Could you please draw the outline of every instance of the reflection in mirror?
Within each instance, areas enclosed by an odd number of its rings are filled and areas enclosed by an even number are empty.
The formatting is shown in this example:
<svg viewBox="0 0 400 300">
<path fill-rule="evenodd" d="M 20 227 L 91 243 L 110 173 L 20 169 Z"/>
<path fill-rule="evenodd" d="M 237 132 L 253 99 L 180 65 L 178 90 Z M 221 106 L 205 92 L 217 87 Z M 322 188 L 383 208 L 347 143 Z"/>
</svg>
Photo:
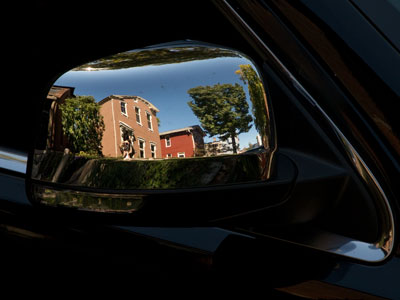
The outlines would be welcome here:
<svg viewBox="0 0 400 300">
<path fill-rule="evenodd" d="M 32 178 L 42 182 L 59 183 L 70 186 L 114 190 L 143 190 L 189 188 L 260 181 L 268 180 L 270 173 L 270 164 L 275 145 L 269 119 L 269 110 L 265 89 L 255 65 L 243 55 L 234 51 L 206 45 L 184 42 L 176 45 L 153 47 L 122 53 L 83 65 L 68 72 L 59 78 L 51 88 L 45 100 L 42 127 L 46 134 L 37 143 L 32 166 Z M 54 202 L 54 195 L 43 190 L 42 194 Z"/>
</svg>

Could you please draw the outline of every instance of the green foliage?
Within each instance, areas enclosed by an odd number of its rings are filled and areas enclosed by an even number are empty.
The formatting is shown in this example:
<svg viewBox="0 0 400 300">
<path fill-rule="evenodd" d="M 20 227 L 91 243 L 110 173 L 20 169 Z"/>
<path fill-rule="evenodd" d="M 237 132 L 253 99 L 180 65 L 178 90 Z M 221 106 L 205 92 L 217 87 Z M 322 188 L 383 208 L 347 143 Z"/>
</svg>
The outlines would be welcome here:
<svg viewBox="0 0 400 300">
<path fill-rule="evenodd" d="M 101 143 L 105 127 L 102 116 L 100 113 L 100 107 L 92 96 L 78 96 L 74 98 L 69 98 L 61 105 L 63 133 L 68 139 L 70 149 L 76 153 L 85 153 L 85 155 L 102 155 L 102 145 Z"/>
<path fill-rule="evenodd" d="M 188 47 L 175 47 L 156 49 L 148 49 L 140 51 L 130 51 L 121 53 L 101 59 L 79 67 L 74 70 L 81 70 L 85 71 L 89 68 L 92 70 L 113 70 L 145 66 L 154 65 L 161 65 L 179 63 L 217 58 L 222 57 L 240 57 L 234 51 L 216 48 L 196 46 L 192 46 Z"/>
<path fill-rule="evenodd" d="M 201 123 L 201 125 L 205 131 L 210 136 L 218 135 L 223 141 L 232 137 L 233 150 L 235 154 L 237 152 L 235 138 L 241 133 L 249 131 L 251 127 L 252 117 L 248 114 L 249 108 L 243 87 L 238 84 L 217 84 L 213 86 L 200 86 L 187 90 L 193 100 L 188 102 L 188 104 Z"/>
<path fill-rule="evenodd" d="M 252 105 L 252 112 L 255 118 L 254 122 L 257 130 L 263 138 L 266 133 L 268 124 L 268 113 L 265 92 L 262 81 L 252 66 L 248 64 L 249 65 L 239 65 L 240 69 L 236 71 L 236 74 L 240 75 L 241 80 L 248 85 L 249 92 Z"/>
<path fill-rule="evenodd" d="M 195 187 L 219 184 L 228 184 L 253 181 L 259 180 L 262 172 L 259 155 L 226 155 L 211 157 L 187 158 L 183 159 L 179 158 L 162 160 L 139 160 L 125 161 L 114 158 L 98 158 L 92 159 L 72 154 L 65 154 L 61 152 L 48 152 L 41 157 L 39 167 L 40 180 L 94 188 L 111 189 L 162 189 Z M 55 178 L 54 176 L 64 158 L 66 161 L 59 176 Z"/>
</svg>

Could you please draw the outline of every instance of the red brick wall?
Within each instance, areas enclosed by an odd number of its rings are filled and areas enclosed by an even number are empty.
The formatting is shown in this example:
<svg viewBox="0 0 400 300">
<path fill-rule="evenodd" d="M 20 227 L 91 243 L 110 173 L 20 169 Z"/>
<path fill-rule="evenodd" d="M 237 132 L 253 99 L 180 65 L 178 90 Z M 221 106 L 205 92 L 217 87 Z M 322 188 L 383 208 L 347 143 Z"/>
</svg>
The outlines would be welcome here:
<svg viewBox="0 0 400 300">
<path fill-rule="evenodd" d="M 172 154 L 172 157 L 178 157 L 178 153 L 180 152 L 184 152 L 185 153 L 185 157 L 193 157 L 194 155 L 194 148 L 192 134 L 188 132 L 182 132 L 180 133 L 175 133 L 170 135 L 171 146 L 170 147 L 166 147 L 166 141 L 165 136 L 161 137 L 160 142 L 161 140 L 161 149 L 162 157 L 165 158 L 167 157 L 167 154 Z"/>
<path fill-rule="evenodd" d="M 113 120 L 112 110 L 113 102 L 114 101 L 110 100 L 101 105 L 100 110 L 101 115 L 103 116 L 103 120 L 105 125 L 105 130 L 103 133 L 102 144 L 103 148 L 102 149 L 103 155 L 108 156 L 116 157 L 121 155 L 120 150 L 116 147 L 114 131 L 114 124 L 115 126 L 115 130 L 118 134 L 119 129 L 117 124 Z"/>
<path fill-rule="evenodd" d="M 151 158 L 150 142 L 156 144 L 156 158 L 161 158 L 161 150 L 157 119 L 155 114 L 145 102 L 138 100 L 137 102 L 132 99 L 125 99 L 127 114 L 123 114 L 121 111 L 121 99 L 114 98 L 102 103 L 100 111 L 104 118 L 105 128 L 102 141 L 103 149 L 103 154 L 106 156 L 112 156 L 114 157 L 122 155 L 119 149 L 121 143 L 120 126 L 121 121 L 133 129 L 136 140 L 134 143 L 135 154 L 135 158 L 139 158 L 139 138 L 145 140 L 145 158 Z M 149 129 L 146 116 L 146 112 L 150 113 L 152 117 L 152 130 Z M 140 108 L 141 124 L 136 121 L 135 107 Z"/>
</svg>

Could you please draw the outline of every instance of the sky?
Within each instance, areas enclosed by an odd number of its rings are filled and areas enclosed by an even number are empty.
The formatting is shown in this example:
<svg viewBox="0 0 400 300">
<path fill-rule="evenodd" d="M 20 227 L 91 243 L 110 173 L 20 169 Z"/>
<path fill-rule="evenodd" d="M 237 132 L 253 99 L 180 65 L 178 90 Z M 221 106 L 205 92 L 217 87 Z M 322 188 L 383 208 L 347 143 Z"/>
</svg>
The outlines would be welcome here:
<svg viewBox="0 0 400 300">
<path fill-rule="evenodd" d="M 244 88 L 250 108 L 251 104 L 247 87 L 235 72 L 241 64 L 249 64 L 250 62 L 244 58 L 236 57 L 220 58 L 156 66 L 155 65 L 115 70 L 77 71 L 71 71 L 64 74 L 56 81 L 55 85 L 75 87 L 75 95 L 90 95 L 99 101 L 111 95 L 122 95 L 139 96 L 151 102 L 160 110 L 157 116 L 160 120 L 159 132 L 167 131 L 201 124 L 188 105 L 187 102 L 192 100 L 187 92 L 191 88 L 202 85 L 214 85 L 218 83 L 241 84 Z M 247 147 L 250 142 L 255 144 L 257 133 L 253 125 L 252 129 L 247 133 L 239 134 L 240 148 Z M 205 136 L 205 143 L 213 139 Z"/>
</svg>

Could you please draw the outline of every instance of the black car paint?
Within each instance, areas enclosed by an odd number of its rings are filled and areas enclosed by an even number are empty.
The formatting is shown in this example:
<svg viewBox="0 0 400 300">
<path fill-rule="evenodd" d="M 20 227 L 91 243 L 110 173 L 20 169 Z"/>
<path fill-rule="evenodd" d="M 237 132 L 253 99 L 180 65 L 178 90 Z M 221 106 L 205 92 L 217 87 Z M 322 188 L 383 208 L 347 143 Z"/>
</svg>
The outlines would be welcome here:
<svg viewBox="0 0 400 300">
<path fill-rule="evenodd" d="M 106 9 L 94 4 L 81 4 L 75 3 L 68 7 L 44 1 L 28 5 L 29 14 L 20 19 L 23 24 L 30 24 L 21 33 L 22 39 L 13 45 L 11 55 L 16 58 L 12 74 L 19 67 L 25 71 L 22 77 L 8 76 L 15 85 L 9 87 L 14 97 L 16 92 L 28 94 L 26 98 L 21 97 L 18 129 L 25 133 L 18 136 L 8 130 L 8 121 L 3 124 L 1 146 L 28 152 L 33 144 L 35 117 L 40 109 L 36 104 L 43 97 L 57 76 L 77 65 L 112 53 L 153 44 L 188 38 L 207 41 L 236 48 L 250 55 L 255 54 L 253 49 L 232 28 L 212 3 L 198 4 L 199 8 L 193 11 L 193 6 L 173 3 L 161 4 L 159 9 L 170 14 L 156 13 L 151 5 L 131 5 L 130 10 L 144 12 L 140 17 L 141 24 L 149 24 L 149 20 L 157 20 L 157 29 L 148 28 L 137 32 L 132 41 L 128 10 L 123 11 L 116 5 Z M 1 178 L 1 196 L 2 234 L 5 243 L 11 245 L 2 250 L 3 258 L 10 255 L 12 263 L 23 269 L 47 265 L 50 271 L 96 266 L 90 260 L 91 249 L 102 249 L 102 259 L 108 256 L 109 247 L 99 242 L 104 238 L 103 242 L 117 243 L 113 258 L 118 257 L 118 249 L 143 243 L 142 249 L 123 253 L 130 258 L 135 251 L 148 258 L 141 262 L 132 261 L 131 267 L 140 265 L 143 271 L 159 271 L 166 273 L 179 269 L 182 273 L 197 270 L 208 270 L 212 261 L 212 252 L 197 249 L 185 243 L 168 242 L 164 239 L 147 237 L 140 233 L 128 233 L 109 225 L 99 224 L 80 224 L 75 220 L 66 220 L 68 212 L 59 214 L 62 221 L 39 214 L 24 196 L 24 177 L 17 174 L 3 174 Z M 318 53 L 299 32 L 287 11 L 280 7 L 278 1 L 266 1 L 266 8 L 269 12 L 268 19 L 283 35 L 275 36 L 270 32 L 263 33 L 251 13 L 242 9 L 242 16 L 260 33 L 303 84 L 320 100 L 323 107 L 357 147 L 379 178 L 392 193 L 391 197 L 392 205 L 398 208 L 399 188 L 396 182 L 399 177 L 399 155 L 393 143 L 371 117 L 371 113 L 336 77 L 340 75 L 335 73 Z M 399 103 L 395 82 L 390 85 L 377 76 L 373 69 L 357 51 L 363 51 L 362 44 L 349 49 L 342 36 L 357 21 L 368 27 L 368 22 L 350 1 L 342 1 L 335 7 L 331 6 L 329 17 L 341 15 L 341 11 L 351 13 L 354 17 L 344 19 L 348 24 L 335 33 L 334 24 L 325 24 L 326 6 L 320 7 L 311 0 L 296 4 L 298 10 L 315 23 L 337 45 L 345 64 L 350 66 L 362 86 L 367 88 L 371 98 L 390 124 L 396 138 L 396 114 Z M 399 257 L 393 256 L 379 266 L 366 266 L 344 260 L 336 260 L 336 267 L 331 264 L 331 258 L 327 259 L 320 271 L 314 273 L 315 279 L 374 295 L 395 299 L 400 295 L 396 280 L 400 274 Z M 99 21 L 88 24 L 54 22 L 54 15 L 58 19 L 72 19 L 75 14 L 96 16 Z M 45 249 L 59 249 L 65 255 L 69 253 L 86 253 L 86 256 L 74 255 L 64 263 L 49 267 L 59 256 L 53 252 L 46 260 Z M 374 52 L 380 53 L 384 38 L 374 31 L 375 38 L 383 41 L 374 43 Z M 398 54 L 391 52 L 397 59 L 388 62 L 391 67 L 383 70 L 397 72 Z M 9 100 L 1 111 L 6 114 L 14 108 L 15 102 Z M 249 242 L 246 236 L 233 243 L 239 249 Z M 103 21 L 117 15 L 121 22 L 110 24 Z M 293 141 L 287 136 L 279 141 L 289 146 Z M 240 257 L 241 264 L 245 264 L 249 257 Z M 226 257 L 238 259 L 238 253 L 229 256 L 227 251 Z M 389 77 L 395 80 L 394 73 L 389 73 Z M 119 261 L 121 269 L 126 261 Z M 221 249 L 217 257 L 224 256 Z M 43 243 L 37 240 L 57 242 Z M 175 253 L 171 249 L 182 249 Z M 39 222 L 37 216 L 44 217 Z M 39 261 L 31 262 L 38 257 Z"/>
<path fill-rule="evenodd" d="M 236 2 L 232 1 L 240 15 L 252 25 L 257 34 L 263 37 L 294 74 L 313 94 L 323 108 L 328 112 L 335 122 L 360 149 L 369 160 L 370 165 L 375 165 L 375 171 L 381 174 L 380 179 L 386 182 L 386 187 L 393 192 L 391 201 L 394 208 L 398 208 L 398 194 L 396 182 L 399 178 L 398 157 L 398 122 L 396 122 L 396 109 L 399 105 L 398 92 L 398 73 L 399 53 L 388 42 L 364 17 L 351 2 L 343 1 L 334 2 L 312 1 L 305 1 L 289 4 L 283 1 L 265 1 L 264 6 L 254 2 Z M 357 264 L 340 264 L 338 273 L 334 273 L 325 280 L 338 283 L 374 294 L 385 296 L 389 298 L 397 298 L 399 294 L 389 269 L 393 272 L 399 263 L 398 258 L 395 257 L 385 265 L 378 267 L 364 267 Z M 358 94 L 340 81 L 353 80 L 350 84 L 358 84 L 366 89 L 369 103 L 363 103 L 365 94 Z M 338 66 L 345 66 L 355 77 L 345 77 L 345 70 L 335 70 L 328 57 L 336 53 L 340 59 Z M 318 40 L 322 34 L 334 49 L 324 49 Z M 261 18 L 263 8 L 267 12 L 275 17 L 268 20 Z M 288 134 L 280 143 L 292 143 L 292 137 Z M 365 43 L 374 40 L 372 49 L 365 49 Z M 378 59 L 381 74 L 379 78 L 376 71 Z M 378 121 L 387 124 L 386 128 L 379 127 Z M 307 30 L 318 30 L 307 37 Z M 390 78 L 389 82 L 382 81 L 382 77 Z M 350 35 L 358 34 L 359 40 Z M 383 57 L 375 55 L 383 53 Z M 340 274 L 347 274 L 340 278 Z"/>
</svg>

